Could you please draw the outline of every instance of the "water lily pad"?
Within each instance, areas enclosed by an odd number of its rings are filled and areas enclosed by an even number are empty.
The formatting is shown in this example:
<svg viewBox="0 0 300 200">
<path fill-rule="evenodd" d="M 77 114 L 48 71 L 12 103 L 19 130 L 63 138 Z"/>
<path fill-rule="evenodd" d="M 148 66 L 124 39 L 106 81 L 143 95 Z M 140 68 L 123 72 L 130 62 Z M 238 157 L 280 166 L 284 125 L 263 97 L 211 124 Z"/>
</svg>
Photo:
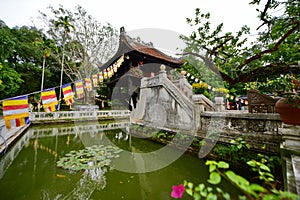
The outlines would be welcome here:
<svg viewBox="0 0 300 200">
<path fill-rule="evenodd" d="M 81 170 L 90 169 L 101 167 L 108 167 L 113 159 L 119 157 L 119 155 L 117 155 L 123 151 L 118 148 L 110 146 L 99 145 L 99 146 L 93 145 L 95 146 L 87 147 L 84 149 L 76 151 L 73 150 L 68 153 L 57 161 L 57 167 L 60 167 L 65 169 L 77 171 Z"/>
</svg>

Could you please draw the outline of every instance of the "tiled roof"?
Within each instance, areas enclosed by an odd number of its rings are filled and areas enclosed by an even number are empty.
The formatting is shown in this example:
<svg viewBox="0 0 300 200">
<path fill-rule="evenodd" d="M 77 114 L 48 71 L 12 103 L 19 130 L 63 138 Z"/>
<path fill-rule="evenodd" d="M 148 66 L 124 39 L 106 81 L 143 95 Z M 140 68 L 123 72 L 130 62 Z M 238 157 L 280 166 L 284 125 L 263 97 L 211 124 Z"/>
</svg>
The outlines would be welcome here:
<svg viewBox="0 0 300 200">
<path fill-rule="evenodd" d="M 175 58 L 164 53 L 157 49 L 153 47 L 152 43 L 146 44 L 145 43 L 132 38 L 127 35 L 123 27 L 122 26 L 120 33 L 120 37 L 118 50 L 116 54 L 107 62 L 103 64 L 100 68 L 100 70 L 102 70 L 108 67 L 114 63 L 122 54 L 126 54 L 132 52 L 130 51 L 135 51 L 140 53 L 154 58 L 155 59 L 161 60 L 161 62 L 166 63 L 168 63 L 174 67 L 179 67 L 184 63 L 182 59 Z"/>
<path fill-rule="evenodd" d="M 175 58 L 168 55 L 167 55 L 159 50 L 148 44 L 144 44 L 135 40 L 124 34 L 123 37 L 125 37 L 127 42 L 131 46 L 132 50 L 135 50 L 143 54 L 155 57 L 156 58 L 158 58 L 162 60 L 176 64 L 183 64 L 183 60 L 181 59 Z"/>
</svg>

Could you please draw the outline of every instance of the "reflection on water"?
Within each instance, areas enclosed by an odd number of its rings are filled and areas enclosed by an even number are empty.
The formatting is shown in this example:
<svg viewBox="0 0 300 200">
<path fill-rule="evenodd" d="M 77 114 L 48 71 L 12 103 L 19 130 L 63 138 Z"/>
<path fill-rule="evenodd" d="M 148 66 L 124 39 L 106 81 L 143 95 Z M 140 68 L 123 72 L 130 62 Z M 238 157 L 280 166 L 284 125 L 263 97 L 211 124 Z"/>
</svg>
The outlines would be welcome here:
<svg viewBox="0 0 300 200">
<path fill-rule="evenodd" d="M 97 189 L 97 190 L 101 190 L 105 188 L 106 184 L 106 179 L 105 174 L 107 170 L 106 168 L 96 168 L 92 169 L 89 169 L 85 170 L 80 181 L 77 182 L 73 190 L 62 199 L 90 199 L 91 196 L 93 192 Z"/>
<path fill-rule="evenodd" d="M 94 162 L 88 162 L 89 168 L 77 171 L 59 168 L 56 164 L 58 160 L 67 154 L 72 151 L 79 151 L 94 145 L 106 145 L 113 143 L 125 151 L 144 152 L 150 152 L 162 148 L 161 144 L 154 143 L 146 139 L 136 138 L 128 134 L 129 130 L 129 122 L 117 122 L 101 124 L 97 122 L 93 123 L 73 124 L 38 126 L 31 127 L 15 145 L 6 154 L 1 160 L 0 165 L 0 195 L 1 199 L 106 199 L 151 199 L 170 199 L 171 186 L 187 180 L 197 183 L 206 182 L 208 175 L 208 171 L 203 161 L 191 155 L 186 154 L 182 156 L 172 164 L 162 169 L 156 171 L 145 173 L 128 173 L 116 170 L 110 167 L 94 167 Z M 223 186 L 229 188 L 228 184 L 223 183 Z"/>
</svg>

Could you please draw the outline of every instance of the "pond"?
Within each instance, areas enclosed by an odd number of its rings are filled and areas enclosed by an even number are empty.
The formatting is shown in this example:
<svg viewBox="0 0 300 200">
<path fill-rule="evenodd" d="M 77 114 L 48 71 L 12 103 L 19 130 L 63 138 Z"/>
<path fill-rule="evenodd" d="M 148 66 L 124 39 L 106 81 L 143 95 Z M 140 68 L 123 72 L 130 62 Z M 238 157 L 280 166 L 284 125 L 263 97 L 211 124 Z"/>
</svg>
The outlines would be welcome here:
<svg viewBox="0 0 300 200">
<path fill-rule="evenodd" d="M 117 147 L 125 152 L 153 152 L 166 146 L 164 146 L 144 138 L 134 137 L 128 133 L 129 122 L 125 121 L 116 121 L 111 123 L 105 122 L 101 122 L 36 126 L 31 126 L 27 131 L 9 151 L 1 158 L 0 167 L 0 199 L 104 199 L 128 199 L 132 200 L 151 199 L 171 199 L 170 194 L 173 185 L 177 185 L 185 180 L 191 181 L 195 183 L 207 183 L 208 175 L 208 169 L 205 165 L 205 160 L 201 159 L 189 154 L 185 153 L 173 162 L 159 169 L 142 172 L 125 171 L 119 170 L 110 166 L 93 167 L 85 169 L 66 169 L 57 166 L 57 161 L 73 152 L 79 152 L 89 148 L 96 148 L 101 149 L 112 145 Z M 220 186 L 226 191 L 237 192 L 230 184 L 223 181 Z M 167 147 L 170 154 L 175 153 L 179 151 L 174 148 Z M 96 163 L 86 161 L 87 167 Z M 119 158 L 111 158 L 111 160 L 122 158 L 122 153 L 120 153 Z M 131 161 L 128 160 L 129 167 Z M 157 161 L 153 159 L 153 164 Z M 144 165 L 150 165 L 145 162 Z"/>
</svg>

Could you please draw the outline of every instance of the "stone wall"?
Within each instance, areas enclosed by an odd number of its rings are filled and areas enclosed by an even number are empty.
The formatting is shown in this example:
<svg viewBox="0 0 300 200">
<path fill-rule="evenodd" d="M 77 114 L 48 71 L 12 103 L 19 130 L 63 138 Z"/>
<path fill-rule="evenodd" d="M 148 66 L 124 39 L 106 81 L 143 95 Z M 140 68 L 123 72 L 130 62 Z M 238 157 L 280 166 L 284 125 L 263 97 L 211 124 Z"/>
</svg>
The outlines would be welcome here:
<svg viewBox="0 0 300 200">
<path fill-rule="evenodd" d="M 254 148 L 266 151 L 275 152 L 279 152 L 280 144 L 282 139 L 278 129 L 282 127 L 282 122 L 278 114 L 264 113 L 248 113 L 240 111 L 228 111 L 226 112 L 202 112 L 200 115 L 200 121 L 197 133 L 197 135 L 204 138 L 210 132 L 214 131 L 220 133 L 217 141 L 229 143 L 231 139 L 235 139 L 240 137 L 243 138 Z"/>
</svg>

